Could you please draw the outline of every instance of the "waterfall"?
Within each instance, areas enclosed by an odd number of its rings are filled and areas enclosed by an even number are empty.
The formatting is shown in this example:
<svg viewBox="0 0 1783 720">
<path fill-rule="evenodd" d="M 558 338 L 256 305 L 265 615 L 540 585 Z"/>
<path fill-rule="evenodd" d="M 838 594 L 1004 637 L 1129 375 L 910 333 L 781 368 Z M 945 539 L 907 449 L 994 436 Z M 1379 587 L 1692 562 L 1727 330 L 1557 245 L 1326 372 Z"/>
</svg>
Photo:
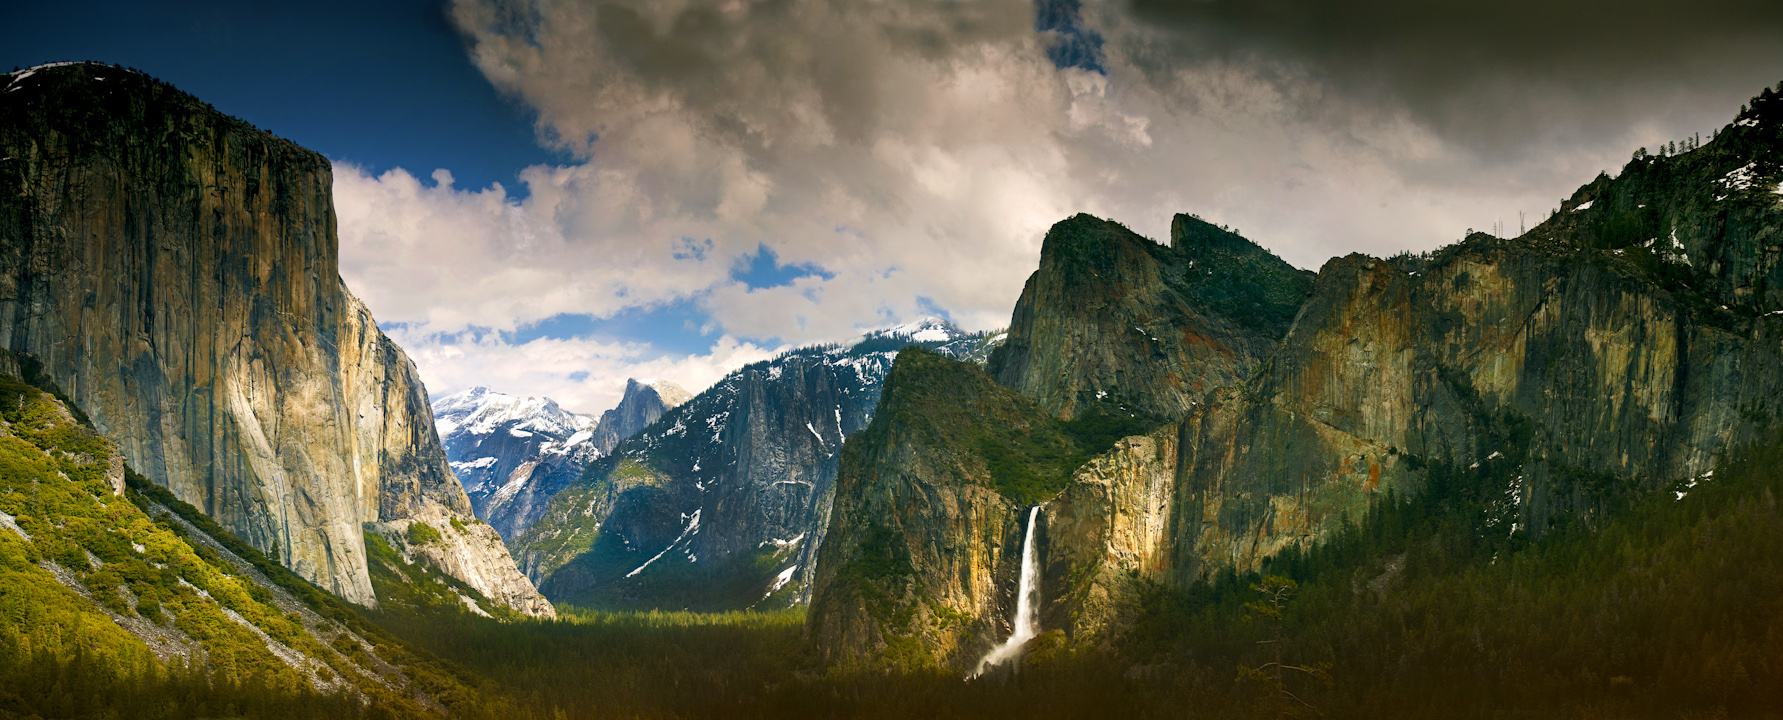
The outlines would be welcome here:
<svg viewBox="0 0 1783 720">
<path fill-rule="evenodd" d="M 972 676 L 977 677 L 990 668 L 1003 663 L 1017 656 L 1022 646 L 1036 635 L 1039 609 L 1038 562 L 1035 553 L 1034 534 L 1040 505 L 1035 505 L 1030 511 L 1024 539 L 1016 609 L 1012 621 L 1013 632 L 1008 639 L 981 659 Z"/>
</svg>

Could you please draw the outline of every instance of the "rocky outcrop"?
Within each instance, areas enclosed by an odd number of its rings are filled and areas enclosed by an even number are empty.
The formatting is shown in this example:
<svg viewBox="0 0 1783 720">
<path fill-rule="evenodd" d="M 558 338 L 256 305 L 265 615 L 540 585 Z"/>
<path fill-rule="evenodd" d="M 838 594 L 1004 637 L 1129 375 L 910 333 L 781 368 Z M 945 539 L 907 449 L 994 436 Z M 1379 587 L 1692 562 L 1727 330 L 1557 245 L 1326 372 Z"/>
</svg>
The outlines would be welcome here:
<svg viewBox="0 0 1783 720">
<path fill-rule="evenodd" d="M 1167 425 L 1149 434 L 1124 438 L 1108 451 L 1079 468 L 1064 489 L 1042 507 L 1043 545 L 1041 629 L 1062 629 L 1070 640 L 1081 645 L 1103 644 L 1127 629 L 1139 606 L 1138 581 L 1160 581 L 1168 579 L 1173 547 L 1171 520 L 1179 453 L 1177 425 Z"/>
<path fill-rule="evenodd" d="M 823 542 L 843 438 L 866 427 L 879 401 L 882 381 L 900 348 L 913 344 L 964 357 L 983 356 L 993 335 L 964 333 L 942 321 L 926 321 L 870 334 L 850 346 L 812 346 L 738 370 L 618 446 L 612 455 L 592 463 L 581 480 L 554 496 L 543 517 L 513 544 L 523 569 L 554 599 L 621 607 L 724 608 L 782 606 L 806 600 L 817 547 Z"/>
<path fill-rule="evenodd" d="M 1041 591 L 1039 633 L 1060 631 L 1074 644 L 1099 644 L 1114 638 L 1136 615 L 1139 581 L 1168 578 L 1172 538 L 1170 520 L 1178 458 L 1176 426 L 1119 440 L 1085 463 L 1086 439 L 1079 426 L 1060 422 L 1027 399 L 995 383 L 976 368 L 928 353 L 905 351 L 891 372 L 879 413 L 866 431 L 850 438 L 844 451 L 829 535 L 821 551 L 806 632 L 825 661 L 969 670 L 1011 632 L 1029 507 L 1039 504 L 1035 542 Z"/>
<path fill-rule="evenodd" d="M 1045 236 L 1039 268 L 1028 280 L 1013 313 L 1007 342 L 991 356 L 987 369 L 998 381 L 1021 392 L 1066 420 L 1095 405 L 1107 404 L 1161 418 L 1181 417 L 1208 391 L 1246 377 L 1283 334 L 1310 288 L 1312 274 L 1297 270 L 1244 238 L 1186 215 L 1176 216 L 1169 248 L 1138 235 L 1119 224 L 1081 214 L 1057 223 Z"/>
<path fill-rule="evenodd" d="M 459 516 L 434 507 L 425 512 L 396 520 L 368 524 L 366 529 L 382 536 L 388 544 L 402 552 L 406 559 L 422 559 L 479 591 L 490 600 L 526 614 L 538 617 L 556 617 L 555 609 L 513 563 L 499 534 L 488 524 L 481 522 L 464 522 Z M 415 544 L 410 528 L 417 523 L 423 523 L 437 532 L 439 537 Z"/>
<path fill-rule="evenodd" d="M 952 393 L 909 392 L 910 411 L 928 426 L 966 423 L 973 439 L 940 444 L 907 430 L 868 431 L 858 457 L 843 462 L 857 474 L 838 484 L 836 506 L 824 552 L 807 631 L 832 662 L 887 657 L 904 666 L 932 661 L 957 669 L 968 668 L 1009 631 L 1014 593 L 1019 552 L 1025 504 L 1045 500 L 1036 537 L 1042 563 L 1040 631 L 1061 630 L 1074 642 L 1101 643 L 1119 631 L 1134 612 L 1137 578 L 1167 579 L 1175 550 L 1170 519 L 1178 464 L 1177 427 L 1167 421 L 1187 415 L 1209 392 L 1249 377 L 1282 338 L 1311 287 L 1313 275 L 1293 268 L 1248 240 L 1187 215 L 1176 216 L 1168 248 L 1137 235 L 1118 224 L 1079 214 L 1052 227 L 1043 245 L 1040 267 L 1029 279 L 1015 310 L 1007 340 L 991 354 L 986 368 L 997 382 L 1020 393 L 1001 399 L 1012 418 L 1037 410 L 1043 417 L 1004 421 L 1011 427 L 1044 427 L 1068 437 L 1069 451 L 1053 457 L 1043 495 L 1012 502 L 1008 458 L 1048 456 L 1011 449 L 1029 446 L 1031 439 L 991 434 L 957 404 L 998 395 L 944 371 L 907 373 L 903 383 L 952 382 Z M 884 565 L 874 555 L 908 557 L 910 580 L 862 580 L 858 568 Z M 977 467 L 988 476 L 963 481 L 958 469 L 935 477 L 935 465 Z M 888 393 L 880 417 L 901 407 Z M 1119 440 L 1121 430 L 1146 433 Z"/>
<path fill-rule="evenodd" d="M 374 605 L 361 526 L 432 514 L 470 519 L 470 504 L 447 466 L 415 368 L 343 286 L 338 275 L 329 163 L 321 156 L 226 117 L 171 87 L 133 72 L 95 64 L 73 64 L 8 74 L 0 99 L 0 278 L 0 346 L 31 355 L 137 469 L 308 579 L 356 603 Z M 504 549 L 466 547 L 466 566 L 512 565 Z M 537 597 L 529 586 L 478 587 L 492 597 Z"/>
<path fill-rule="evenodd" d="M 592 441 L 603 455 L 608 454 L 622 441 L 641 431 L 656 421 L 668 410 L 684 403 L 692 398 L 692 394 L 674 382 L 662 379 L 637 380 L 629 378 L 620 404 L 601 415 Z"/>
<path fill-rule="evenodd" d="M 806 633 L 826 663 L 887 662 L 910 669 L 937 665 L 964 671 L 1009 632 L 1010 609 L 1014 607 L 1028 503 L 999 491 L 993 459 L 983 455 L 985 445 L 1014 434 L 1059 443 L 1058 423 L 1025 398 L 1000 386 L 976 368 L 929 353 L 906 350 L 891 370 L 879 414 L 865 431 L 850 438 L 843 452 L 829 532 L 819 554 Z M 1025 456 L 996 468 L 1009 478 L 1028 468 Z M 1058 473 L 1058 463 L 1039 462 L 1039 472 Z"/>
</svg>

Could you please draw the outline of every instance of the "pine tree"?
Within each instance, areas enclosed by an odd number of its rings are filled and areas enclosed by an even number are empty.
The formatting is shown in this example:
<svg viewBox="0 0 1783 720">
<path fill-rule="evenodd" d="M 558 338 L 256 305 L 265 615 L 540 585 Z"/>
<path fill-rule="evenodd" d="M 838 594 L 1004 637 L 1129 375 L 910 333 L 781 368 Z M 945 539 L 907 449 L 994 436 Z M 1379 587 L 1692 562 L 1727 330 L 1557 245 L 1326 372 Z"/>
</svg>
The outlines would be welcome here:
<svg viewBox="0 0 1783 720">
<path fill-rule="evenodd" d="M 1288 690 L 1284 671 L 1291 670 L 1306 674 L 1328 686 L 1331 682 L 1330 663 L 1320 663 L 1309 666 L 1289 665 L 1284 662 L 1284 641 L 1282 629 L 1283 607 L 1298 589 L 1298 584 L 1290 578 L 1270 574 L 1257 584 L 1252 584 L 1252 589 L 1262 594 L 1265 599 L 1244 604 L 1247 619 L 1259 619 L 1268 623 L 1272 632 L 1272 638 L 1257 643 L 1274 645 L 1274 659 L 1254 667 L 1239 666 L 1237 681 L 1251 683 L 1262 687 L 1275 707 L 1277 718 L 1301 717 L 1302 713 L 1317 715 L 1317 708 Z"/>
</svg>

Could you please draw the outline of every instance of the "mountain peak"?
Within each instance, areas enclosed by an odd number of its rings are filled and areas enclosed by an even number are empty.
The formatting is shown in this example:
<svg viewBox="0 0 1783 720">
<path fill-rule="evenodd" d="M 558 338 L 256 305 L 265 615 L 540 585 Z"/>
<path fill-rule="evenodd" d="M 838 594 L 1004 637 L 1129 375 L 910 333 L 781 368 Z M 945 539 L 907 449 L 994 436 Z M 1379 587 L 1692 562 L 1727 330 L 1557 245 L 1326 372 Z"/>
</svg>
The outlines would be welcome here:
<svg viewBox="0 0 1783 720">
<path fill-rule="evenodd" d="M 917 320 L 867 333 L 866 337 L 904 337 L 916 342 L 946 342 L 967 334 L 948 320 L 931 316 L 925 316 Z"/>
<path fill-rule="evenodd" d="M 628 378 L 626 387 L 621 404 L 628 402 L 638 393 L 647 388 L 653 390 L 665 409 L 676 407 L 691 398 L 692 394 L 680 385 L 670 380 L 659 378 L 648 378 L 642 379 Z"/>
</svg>

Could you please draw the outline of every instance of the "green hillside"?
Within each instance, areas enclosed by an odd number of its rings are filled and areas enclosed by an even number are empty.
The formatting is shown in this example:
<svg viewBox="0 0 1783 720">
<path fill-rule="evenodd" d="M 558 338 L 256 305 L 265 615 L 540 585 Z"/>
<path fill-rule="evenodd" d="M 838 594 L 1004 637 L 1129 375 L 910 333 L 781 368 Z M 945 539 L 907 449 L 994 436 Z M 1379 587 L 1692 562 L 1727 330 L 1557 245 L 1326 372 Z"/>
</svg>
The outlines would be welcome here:
<svg viewBox="0 0 1783 720">
<path fill-rule="evenodd" d="M 466 717 L 493 711 L 465 672 L 413 652 L 351 607 L 279 566 L 164 489 L 126 470 L 129 487 L 117 495 L 107 475 L 114 467 L 112 446 L 68 411 L 56 395 L 5 375 L 0 387 L 0 717 L 413 717 L 449 710 Z"/>
</svg>

